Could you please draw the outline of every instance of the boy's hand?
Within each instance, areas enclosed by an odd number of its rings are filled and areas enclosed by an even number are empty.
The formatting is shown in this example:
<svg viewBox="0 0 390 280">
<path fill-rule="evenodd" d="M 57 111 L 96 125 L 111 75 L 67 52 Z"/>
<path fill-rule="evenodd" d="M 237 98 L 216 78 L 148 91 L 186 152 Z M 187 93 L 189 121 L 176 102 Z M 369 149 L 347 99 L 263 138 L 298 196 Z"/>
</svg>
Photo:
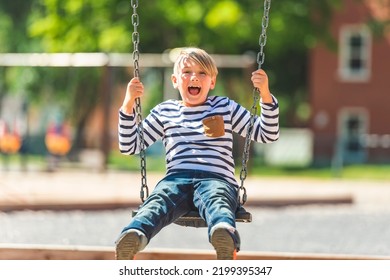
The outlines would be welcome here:
<svg viewBox="0 0 390 280">
<path fill-rule="evenodd" d="M 126 94 L 123 103 L 121 110 L 125 113 L 127 114 L 131 114 L 133 110 L 135 99 L 139 97 L 142 97 L 144 93 L 144 87 L 142 83 L 139 79 L 138 77 L 133 77 L 130 81 L 127 86 Z"/>
<path fill-rule="evenodd" d="M 128 84 L 127 89 L 126 95 L 129 94 L 134 99 L 142 96 L 144 91 L 144 87 L 142 83 L 139 79 L 138 77 L 133 77 Z"/>
<path fill-rule="evenodd" d="M 269 90 L 268 79 L 268 77 L 266 73 L 263 69 L 258 69 L 252 73 L 252 75 L 251 79 L 254 87 L 259 89 L 261 98 L 263 103 L 272 103 L 273 101 L 271 94 Z"/>
</svg>

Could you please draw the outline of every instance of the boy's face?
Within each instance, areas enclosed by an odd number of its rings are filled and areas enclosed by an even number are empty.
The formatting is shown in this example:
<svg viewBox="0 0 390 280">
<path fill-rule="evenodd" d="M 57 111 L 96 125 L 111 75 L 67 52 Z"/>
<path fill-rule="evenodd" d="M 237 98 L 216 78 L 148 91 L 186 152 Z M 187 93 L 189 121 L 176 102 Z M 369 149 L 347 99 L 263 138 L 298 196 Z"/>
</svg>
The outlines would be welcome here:
<svg viewBox="0 0 390 280">
<path fill-rule="evenodd" d="M 204 103 L 207 98 L 210 89 L 214 89 L 216 80 L 216 77 L 212 77 L 206 73 L 202 67 L 192 60 L 188 58 L 183 58 L 178 64 L 178 66 L 175 72 L 171 77 L 174 88 L 179 90 L 184 105 L 190 107 L 200 105 Z"/>
</svg>

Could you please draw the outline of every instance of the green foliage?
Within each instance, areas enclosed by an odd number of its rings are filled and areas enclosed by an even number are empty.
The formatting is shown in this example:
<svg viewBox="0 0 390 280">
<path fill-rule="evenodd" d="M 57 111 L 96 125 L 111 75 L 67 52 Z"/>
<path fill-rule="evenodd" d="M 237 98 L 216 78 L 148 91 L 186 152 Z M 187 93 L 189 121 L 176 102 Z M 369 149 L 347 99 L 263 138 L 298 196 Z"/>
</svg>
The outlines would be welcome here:
<svg viewBox="0 0 390 280">
<path fill-rule="evenodd" d="M 127 1 L 120 1 L 116 0 L 106 1 L 89 0 L 79 1 L 45 0 L 36 0 L 37 3 L 30 16 L 31 25 L 28 30 L 31 36 L 41 38 L 44 45 L 45 50 L 51 52 L 101 52 L 124 51 L 130 43 L 130 38 L 127 33 L 127 28 L 124 23 L 124 19 L 129 19 L 128 8 L 124 7 Z"/>
<path fill-rule="evenodd" d="M 26 27 L 29 13 L 34 2 L 34 0 L 14 0 L 12 1 L 0 1 L 0 51 L 11 52 L 28 52 L 36 47 L 36 40 L 29 39 L 26 31 Z"/>
<path fill-rule="evenodd" d="M 120 4 L 114 2 L 124 2 L 122 1 L 88 1 L 70 0 L 66 1 L 54 0 L 41 0 L 37 2 L 36 7 L 30 15 L 31 23 L 29 30 L 31 36 L 42 38 L 45 50 L 51 52 L 84 52 L 111 51 L 129 44 L 129 40 L 123 36 L 125 33 L 121 24 L 117 24 L 118 19 L 122 18 L 127 15 L 125 10 L 114 7 Z"/>
<path fill-rule="evenodd" d="M 133 30 L 131 0 L 14 0 L 0 2 L 0 51 L 9 52 L 117 52 L 128 53 L 132 52 L 131 34 Z M 263 0 L 173 0 L 145 1 L 139 0 L 138 12 L 139 16 L 140 49 L 141 53 L 161 53 L 168 49 L 184 46 L 193 45 L 207 49 L 210 53 L 231 54 L 256 53 L 259 49 L 259 37 L 262 28 Z M 270 77 L 272 91 L 281 100 L 282 118 L 282 125 L 287 126 L 304 125 L 308 115 L 307 104 L 307 57 L 308 49 L 316 45 L 317 41 L 332 42 L 328 30 L 328 24 L 333 11 L 343 1 L 339 0 L 291 0 L 279 1 L 273 0 L 271 6 L 267 43 L 265 49 L 266 57 L 264 67 Z M 7 82 L 0 81 L 1 86 L 8 91 L 18 91 L 28 95 L 28 100 L 41 101 L 45 102 L 52 99 L 61 104 L 80 132 L 94 106 L 98 104 L 102 86 L 102 72 L 97 69 L 54 69 L 42 68 L 20 69 L 14 68 L 2 73 Z M 216 93 L 235 97 L 246 106 L 246 100 L 241 98 L 247 92 L 251 92 L 248 72 L 246 77 L 239 71 L 221 72 Z M 158 87 L 162 83 L 154 83 L 148 89 L 153 93 L 147 102 L 157 102 L 161 96 Z M 143 107 L 149 109 L 153 105 L 147 104 Z"/>
<path fill-rule="evenodd" d="M 12 22 L 10 17 L 1 10 L 0 11 L 0 52 L 7 52 L 9 48 L 8 39 L 9 31 L 7 30 L 10 30 L 12 26 Z"/>
<path fill-rule="evenodd" d="M 256 0 L 235 1 L 231 0 L 216 1 L 208 0 L 203 1 L 189 0 L 161 0 L 159 1 L 139 1 L 138 11 L 140 22 L 139 29 L 141 36 L 141 51 L 146 52 L 160 52 L 174 47 L 188 45 L 196 45 L 206 48 L 210 51 L 221 53 L 240 53 L 250 50 L 256 50 L 261 27 L 263 2 Z M 42 9 L 34 13 L 35 19 L 30 29 L 33 35 L 42 37 L 50 50 L 73 47 L 81 51 L 88 47 L 88 51 L 105 51 L 128 52 L 130 44 L 130 34 L 132 30 L 130 1 L 113 0 L 109 1 L 101 1 L 83 0 L 83 5 L 69 4 L 78 1 L 40 0 Z M 330 12 L 337 1 L 324 1 L 304 0 L 299 2 L 293 1 L 273 1 L 271 8 L 271 20 L 269 28 L 270 35 L 276 32 L 277 36 L 273 36 L 272 45 L 275 53 L 287 49 L 313 46 L 316 41 L 316 36 L 325 36 L 326 24 L 330 16 Z M 313 9 L 317 16 L 314 25 L 310 14 Z M 57 42 L 61 37 L 62 45 Z"/>
</svg>

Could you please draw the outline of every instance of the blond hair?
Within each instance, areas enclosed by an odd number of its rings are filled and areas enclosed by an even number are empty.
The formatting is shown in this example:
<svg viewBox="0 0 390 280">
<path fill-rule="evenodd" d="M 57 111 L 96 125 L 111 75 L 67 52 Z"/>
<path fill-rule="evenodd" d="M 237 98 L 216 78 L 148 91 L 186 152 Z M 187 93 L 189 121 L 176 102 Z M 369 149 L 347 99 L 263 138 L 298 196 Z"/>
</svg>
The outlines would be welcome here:
<svg viewBox="0 0 390 280">
<path fill-rule="evenodd" d="M 180 64 L 183 60 L 185 58 L 192 60 L 200 66 L 206 73 L 212 77 L 216 77 L 218 74 L 218 70 L 215 62 L 213 58 L 204 50 L 199 48 L 193 47 L 182 48 L 177 58 L 176 59 L 174 66 L 174 73 L 177 74 L 180 66 Z"/>
</svg>

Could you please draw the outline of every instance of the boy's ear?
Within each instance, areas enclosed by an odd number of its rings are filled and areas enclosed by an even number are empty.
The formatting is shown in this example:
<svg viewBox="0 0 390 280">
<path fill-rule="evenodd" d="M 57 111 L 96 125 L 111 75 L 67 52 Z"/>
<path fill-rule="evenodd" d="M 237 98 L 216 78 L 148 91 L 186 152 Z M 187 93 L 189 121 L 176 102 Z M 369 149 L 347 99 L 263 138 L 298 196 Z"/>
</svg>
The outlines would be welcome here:
<svg viewBox="0 0 390 280">
<path fill-rule="evenodd" d="M 174 88 L 177 89 L 178 85 L 177 84 L 177 78 L 173 73 L 171 76 L 171 80 Z"/>
<path fill-rule="evenodd" d="M 215 88 L 216 82 L 216 77 L 214 77 L 213 79 L 212 77 L 210 88 L 211 90 Z"/>
</svg>

